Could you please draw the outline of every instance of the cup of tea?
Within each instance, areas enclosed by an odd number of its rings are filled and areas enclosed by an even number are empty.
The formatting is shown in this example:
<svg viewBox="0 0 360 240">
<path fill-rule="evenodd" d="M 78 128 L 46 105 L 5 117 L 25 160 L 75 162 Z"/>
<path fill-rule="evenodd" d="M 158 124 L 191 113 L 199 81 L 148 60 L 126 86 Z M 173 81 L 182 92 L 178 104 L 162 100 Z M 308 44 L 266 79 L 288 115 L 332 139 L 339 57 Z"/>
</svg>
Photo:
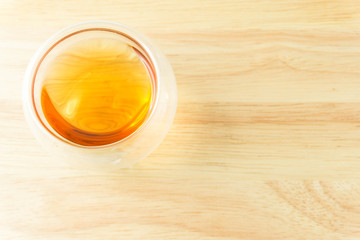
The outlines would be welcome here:
<svg viewBox="0 0 360 240">
<path fill-rule="evenodd" d="M 170 128 L 175 115 L 177 103 L 177 94 L 175 77 L 169 61 L 147 38 L 130 28 L 120 24 L 102 21 L 93 21 L 73 25 L 57 33 L 44 43 L 34 56 L 29 64 L 25 75 L 23 89 L 23 105 L 24 113 L 31 130 L 42 146 L 54 156 L 65 160 L 80 167 L 113 170 L 130 166 L 149 155 L 161 142 Z"/>
</svg>

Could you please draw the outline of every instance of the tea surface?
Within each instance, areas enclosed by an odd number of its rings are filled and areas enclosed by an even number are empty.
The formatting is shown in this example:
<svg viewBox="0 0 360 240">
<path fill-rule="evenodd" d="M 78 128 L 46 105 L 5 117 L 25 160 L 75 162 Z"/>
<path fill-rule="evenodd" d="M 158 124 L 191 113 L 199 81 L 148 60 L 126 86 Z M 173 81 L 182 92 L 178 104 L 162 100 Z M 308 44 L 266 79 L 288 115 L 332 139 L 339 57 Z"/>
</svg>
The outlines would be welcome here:
<svg viewBox="0 0 360 240">
<path fill-rule="evenodd" d="M 41 93 L 41 103 L 43 112 L 48 122 L 55 131 L 65 138 L 75 143 L 87 146 L 95 146 L 109 144 L 120 140 L 128 136 L 141 126 L 145 119 L 151 103 L 151 77 L 146 59 L 135 49 L 126 43 L 113 39 L 105 39 L 88 39 L 77 42 L 63 49 L 50 63 L 46 70 L 44 77 L 44 83 Z"/>
</svg>

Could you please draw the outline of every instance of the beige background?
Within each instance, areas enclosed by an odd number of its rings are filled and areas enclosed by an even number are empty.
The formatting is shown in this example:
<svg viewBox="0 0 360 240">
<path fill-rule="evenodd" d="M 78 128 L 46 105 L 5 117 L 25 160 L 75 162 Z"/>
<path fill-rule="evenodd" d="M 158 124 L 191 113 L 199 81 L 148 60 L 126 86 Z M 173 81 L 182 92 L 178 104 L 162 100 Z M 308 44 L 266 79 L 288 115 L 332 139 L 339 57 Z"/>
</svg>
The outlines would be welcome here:
<svg viewBox="0 0 360 240">
<path fill-rule="evenodd" d="M 355 180 L 360 175 L 360 0 L 347 0 L 203 1 L 96 1 L 0 0 L 0 239 L 257 239 L 360 239 L 360 186 Z M 21 87 L 25 68 L 37 48 L 52 34 L 64 27 L 86 20 L 109 20 L 129 25 L 147 35 L 158 44 L 171 61 L 178 81 L 179 103 L 174 125 L 163 143 L 152 155 L 132 168 L 113 175 L 97 172 L 86 172 L 57 161 L 40 146 L 31 134 L 24 120 L 21 107 Z"/>
</svg>

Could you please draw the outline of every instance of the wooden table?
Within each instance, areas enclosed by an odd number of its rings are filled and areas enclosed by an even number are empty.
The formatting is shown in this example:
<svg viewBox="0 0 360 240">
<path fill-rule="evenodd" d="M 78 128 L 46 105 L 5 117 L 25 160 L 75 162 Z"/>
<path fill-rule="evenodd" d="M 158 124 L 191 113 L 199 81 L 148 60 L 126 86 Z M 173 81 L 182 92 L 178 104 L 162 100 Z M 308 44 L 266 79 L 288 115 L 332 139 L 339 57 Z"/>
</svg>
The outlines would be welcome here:
<svg viewBox="0 0 360 240">
<path fill-rule="evenodd" d="M 1 0 L 0 6 L 0 239 L 152 239 L 210 239 L 277 240 L 360 239 L 360 185 L 357 181 L 360 171 L 360 2 L 356 0 L 280 0 L 206 1 L 192 0 L 174 1 L 96 1 Z M 149 157 L 132 168 L 112 175 L 99 172 L 88 172 L 57 161 L 38 144 L 30 132 L 22 114 L 21 99 L 22 80 L 26 66 L 37 48 L 51 35 L 64 27 L 87 20 L 107 20 L 126 24 L 146 34 L 161 47 L 172 63 L 177 78 L 179 99 L 178 110 L 173 127 L 160 147 Z"/>
</svg>

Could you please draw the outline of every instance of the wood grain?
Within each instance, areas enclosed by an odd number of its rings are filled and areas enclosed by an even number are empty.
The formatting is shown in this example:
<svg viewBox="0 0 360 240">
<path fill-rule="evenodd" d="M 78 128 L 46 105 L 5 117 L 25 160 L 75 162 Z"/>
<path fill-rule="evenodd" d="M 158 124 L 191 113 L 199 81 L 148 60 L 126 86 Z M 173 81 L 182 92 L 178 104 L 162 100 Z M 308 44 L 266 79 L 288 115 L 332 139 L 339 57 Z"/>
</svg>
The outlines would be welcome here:
<svg viewBox="0 0 360 240">
<path fill-rule="evenodd" d="M 359 0 L 229 1 L 149 1 L 81 0 L 77 1 L 13 0 L 1 0 L 0 6 L 0 239 L 257 239 L 360 239 L 360 186 L 359 182 L 360 160 L 360 6 Z M 149 157 L 132 168 L 114 175 L 81 171 L 56 160 L 39 145 L 28 130 L 21 110 L 21 90 L 24 71 L 31 57 L 42 42 L 61 28 L 86 20 L 107 20 L 126 24 L 146 34 L 161 47 L 172 63 L 177 78 L 179 99 L 178 110 L 173 127 L 160 147 Z"/>
<path fill-rule="evenodd" d="M 9 239 L 295 239 L 358 239 L 360 235 L 359 227 L 360 211 L 359 199 L 360 189 L 358 184 L 346 182 L 287 182 L 231 181 L 227 178 L 205 177 L 164 176 L 148 172 L 137 173 L 128 171 L 120 176 L 81 175 L 46 177 L 46 181 L 41 177 L 24 178 L 20 181 L 14 177 L 1 178 L 0 207 L 2 217 L 0 218 L 1 234 Z M 5 189 L 6 184 L 11 187 Z"/>
</svg>

